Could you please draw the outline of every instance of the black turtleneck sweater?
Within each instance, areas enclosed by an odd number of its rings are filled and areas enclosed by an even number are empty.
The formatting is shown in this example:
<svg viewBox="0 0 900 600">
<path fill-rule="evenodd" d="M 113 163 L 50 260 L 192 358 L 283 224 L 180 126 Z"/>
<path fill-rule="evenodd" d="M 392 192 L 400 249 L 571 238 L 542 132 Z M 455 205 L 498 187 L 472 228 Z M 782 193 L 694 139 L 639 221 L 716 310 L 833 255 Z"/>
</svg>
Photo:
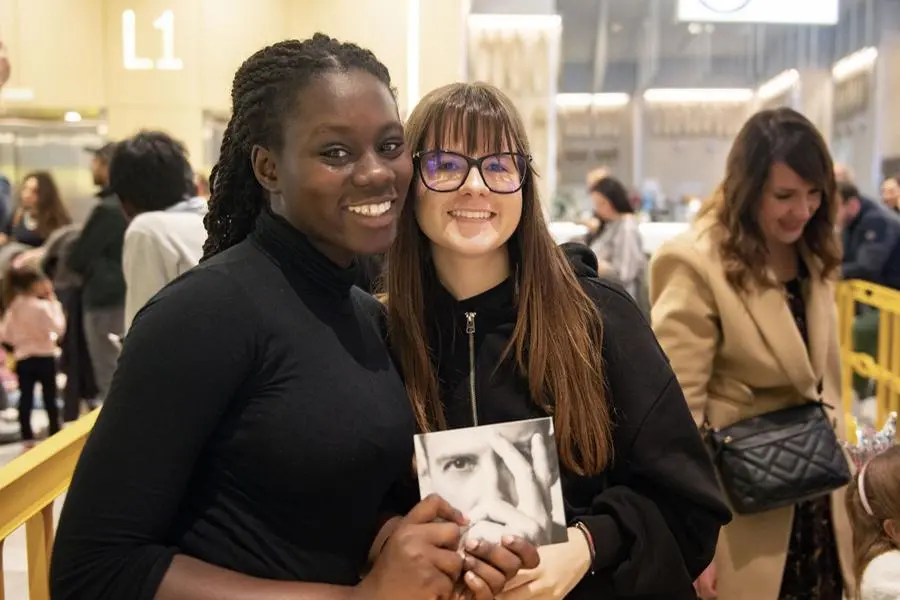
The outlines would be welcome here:
<svg viewBox="0 0 900 600">
<path fill-rule="evenodd" d="M 604 324 L 602 355 L 614 423 L 614 461 L 608 469 L 596 476 L 581 477 L 560 465 L 567 520 L 580 520 L 590 529 L 596 549 L 595 574 L 589 575 L 567 596 L 567 600 L 634 598 L 666 600 L 695 600 L 692 582 L 712 560 L 720 527 L 730 521 L 730 513 L 721 496 L 714 471 L 673 372 L 650 327 L 631 297 L 619 286 L 597 278 L 595 255 L 581 243 L 563 246 L 587 295 L 598 305 Z M 480 425 L 548 416 L 530 398 L 527 382 L 510 360 L 497 364 L 511 337 L 516 321 L 515 284 L 511 279 L 475 297 L 458 302 L 431 277 L 435 301 L 429 306 L 429 338 L 449 427 L 454 428 L 473 425 L 469 384 L 470 364 L 466 313 L 474 313 L 474 332 L 477 414 Z"/>
<path fill-rule="evenodd" d="M 283 220 L 264 212 L 249 239 L 207 261 L 166 287 L 139 313 L 127 337 L 112 388 L 80 460 L 66 501 L 54 547 L 51 582 L 54 599 L 152 599 L 174 555 L 179 552 L 228 569 L 260 578 L 356 585 L 374 537 L 378 512 L 389 509 L 392 485 L 409 473 L 415 422 L 401 381 L 395 371 L 377 325 L 380 307 L 375 299 L 354 286 L 355 269 L 338 269 Z"/>
</svg>

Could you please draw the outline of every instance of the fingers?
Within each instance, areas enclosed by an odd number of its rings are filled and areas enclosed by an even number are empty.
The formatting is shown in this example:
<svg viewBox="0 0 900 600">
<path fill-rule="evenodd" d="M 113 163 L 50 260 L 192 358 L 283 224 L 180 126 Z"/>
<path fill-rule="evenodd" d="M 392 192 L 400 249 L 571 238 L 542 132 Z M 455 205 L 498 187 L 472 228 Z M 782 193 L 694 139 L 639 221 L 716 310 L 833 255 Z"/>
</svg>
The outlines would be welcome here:
<svg viewBox="0 0 900 600">
<path fill-rule="evenodd" d="M 438 522 L 415 526 L 417 533 L 422 536 L 427 543 L 434 546 L 454 551 L 458 549 L 462 536 L 462 532 L 459 526 L 454 523 Z"/>
<path fill-rule="evenodd" d="M 543 512 L 543 497 L 541 489 L 536 480 L 534 471 L 529 463 L 513 444 L 501 436 L 496 435 L 491 438 L 491 445 L 493 449 L 501 458 L 513 476 L 519 501 L 518 508 L 534 519 Z"/>
<path fill-rule="evenodd" d="M 466 543 L 466 550 L 468 557 L 490 565 L 503 579 L 498 588 L 491 586 L 497 592 L 501 591 L 505 585 L 507 580 L 511 579 L 522 567 L 522 561 L 517 554 L 502 545 L 491 544 L 475 539 L 468 539 Z"/>
<path fill-rule="evenodd" d="M 518 536 L 530 540 L 534 540 L 540 537 L 542 531 L 539 523 L 523 512 L 510 504 L 501 500 L 493 500 L 480 504 L 471 511 L 470 519 L 476 524 L 473 529 L 482 521 L 492 521 L 503 525 L 504 534 Z"/>
<path fill-rule="evenodd" d="M 406 518 L 407 522 L 420 524 L 432 522 L 439 519 L 451 522 L 461 526 L 465 526 L 468 522 L 467 518 L 459 511 L 451 506 L 446 500 L 436 494 L 431 494 L 412 508 Z"/>
<path fill-rule="evenodd" d="M 540 433 L 535 433 L 531 439 L 531 452 L 534 474 L 540 483 L 542 488 L 549 488 L 552 482 L 552 475 L 549 462 L 548 454 L 548 450 L 543 437 Z"/>
<path fill-rule="evenodd" d="M 537 547 L 523 538 L 512 536 L 504 536 L 502 542 L 503 546 L 517 557 L 522 565 L 518 569 L 525 569 L 529 570 L 537 568 L 540 564 L 540 555 Z"/>
<path fill-rule="evenodd" d="M 502 591 L 507 581 L 507 577 L 499 570 L 486 562 L 468 554 L 464 560 L 463 564 L 465 571 L 464 582 L 477 600 L 483 598 L 490 599 Z"/>
<path fill-rule="evenodd" d="M 462 573 L 463 567 L 463 558 L 458 551 L 439 548 L 428 548 L 424 554 L 429 562 L 449 577 L 450 581 L 457 581 Z"/>
</svg>

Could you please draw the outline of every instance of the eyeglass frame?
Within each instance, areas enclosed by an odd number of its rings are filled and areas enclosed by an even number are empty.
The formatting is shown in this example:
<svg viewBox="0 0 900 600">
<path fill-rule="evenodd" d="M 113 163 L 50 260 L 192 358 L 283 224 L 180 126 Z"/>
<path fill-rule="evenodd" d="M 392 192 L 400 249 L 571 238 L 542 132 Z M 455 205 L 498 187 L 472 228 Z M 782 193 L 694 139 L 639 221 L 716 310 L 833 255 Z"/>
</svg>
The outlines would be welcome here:
<svg viewBox="0 0 900 600">
<path fill-rule="evenodd" d="M 532 160 L 532 155 L 518 152 L 500 152 L 488 154 L 477 159 L 457 152 L 438 149 L 430 149 L 432 150 L 417 151 L 412 157 L 421 180 L 428 190 L 438 193 L 450 193 L 458 191 L 467 181 L 473 167 L 477 169 L 479 176 L 484 184 L 492 193 L 501 194 L 514 194 L 522 189 L 529 173 Z M 466 160 L 468 167 L 466 174 L 455 188 L 444 190 L 437 190 L 431 187 L 425 179 L 424 173 L 421 167 L 421 156 L 430 153 L 440 153 L 454 155 Z M 525 163 L 521 179 L 517 188 L 510 191 L 497 191 L 492 188 L 484 176 L 482 168 L 483 162 L 488 158 L 504 155 L 523 158 Z"/>
</svg>

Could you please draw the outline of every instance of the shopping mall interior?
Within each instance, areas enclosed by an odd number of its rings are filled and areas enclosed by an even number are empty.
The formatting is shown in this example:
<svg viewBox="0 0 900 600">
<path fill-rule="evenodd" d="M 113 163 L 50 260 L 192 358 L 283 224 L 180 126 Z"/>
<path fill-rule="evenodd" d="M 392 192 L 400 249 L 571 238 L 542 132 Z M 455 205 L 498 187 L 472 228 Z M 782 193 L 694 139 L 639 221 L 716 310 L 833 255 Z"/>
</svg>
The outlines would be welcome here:
<svg viewBox="0 0 900 600">
<path fill-rule="evenodd" d="M 789 107 L 806 118 L 825 139 L 838 182 L 849 183 L 859 198 L 883 208 L 900 224 L 900 67 L 900 0 L 0 0 L 0 197 L 7 220 L 20 215 L 29 184 L 39 172 L 51 175 L 68 219 L 78 228 L 92 218 L 106 188 L 96 175 L 97 161 L 109 160 L 108 146 L 146 131 L 163 131 L 183 145 L 196 181 L 210 182 L 232 113 L 232 81 L 239 66 L 257 50 L 285 39 L 307 39 L 317 32 L 370 49 L 389 69 L 401 120 L 405 120 L 429 91 L 454 82 L 486 82 L 505 93 L 519 112 L 531 146 L 529 167 L 555 242 L 594 242 L 604 229 L 595 205 L 599 180 L 613 178 L 626 189 L 643 261 L 651 265 L 658 249 L 690 229 L 698 213 L 721 188 L 730 151 L 748 119 L 760 111 Z M 0 514 L 3 578 L 0 599 L 50 598 L 47 581 L 53 534 L 77 458 L 101 409 L 89 401 L 54 435 L 39 391 L 31 421 L 39 443 L 22 436 L 16 348 L 4 341 L 7 365 L 0 374 L 7 398 L 0 410 Z M 851 438 L 865 427 L 879 431 L 900 406 L 900 293 L 889 278 L 862 277 L 837 284 L 835 346 L 840 345 L 840 385 L 830 402 L 846 415 L 845 430 Z M 869 324 L 873 341 L 864 349 L 857 332 L 862 315 L 882 315 Z M 0 270 L 18 269 L 14 251 L 0 245 Z M 15 225 L 4 224 L 3 245 L 15 242 Z M 198 185 L 190 195 L 208 200 L 209 191 Z M 56 375 L 61 391 L 68 383 L 62 369 Z M 34 259 L 44 239 L 25 250 Z M 123 329 L 107 331 L 119 345 Z M 899 249 L 887 260 L 900 260 Z"/>
</svg>

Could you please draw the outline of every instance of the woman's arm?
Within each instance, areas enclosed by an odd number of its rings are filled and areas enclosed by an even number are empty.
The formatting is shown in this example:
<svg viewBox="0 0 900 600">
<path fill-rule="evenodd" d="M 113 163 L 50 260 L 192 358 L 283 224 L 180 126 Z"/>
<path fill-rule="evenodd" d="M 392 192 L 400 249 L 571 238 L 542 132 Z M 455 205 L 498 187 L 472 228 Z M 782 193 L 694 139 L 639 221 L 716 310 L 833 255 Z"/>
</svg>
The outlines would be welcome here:
<svg viewBox="0 0 900 600">
<path fill-rule="evenodd" d="M 661 247 L 650 263 L 650 286 L 651 318 L 653 330 L 677 377 L 695 422 L 698 426 L 704 422 L 707 400 L 707 386 L 712 373 L 713 362 L 721 336 L 714 300 L 700 267 L 701 258 L 692 249 L 677 242 Z"/>
<path fill-rule="evenodd" d="M 693 593 L 693 580 L 712 561 L 720 528 L 730 520 L 730 512 L 722 498 L 713 467 L 670 365 L 638 307 L 624 292 L 601 284 L 588 291 L 597 302 L 605 324 L 603 355 L 615 423 L 613 466 L 608 475 L 608 486 L 593 499 L 590 514 L 577 518 L 589 528 L 595 547 L 594 575 L 588 575 L 579 586 L 599 595 L 683 598 Z"/>
</svg>

